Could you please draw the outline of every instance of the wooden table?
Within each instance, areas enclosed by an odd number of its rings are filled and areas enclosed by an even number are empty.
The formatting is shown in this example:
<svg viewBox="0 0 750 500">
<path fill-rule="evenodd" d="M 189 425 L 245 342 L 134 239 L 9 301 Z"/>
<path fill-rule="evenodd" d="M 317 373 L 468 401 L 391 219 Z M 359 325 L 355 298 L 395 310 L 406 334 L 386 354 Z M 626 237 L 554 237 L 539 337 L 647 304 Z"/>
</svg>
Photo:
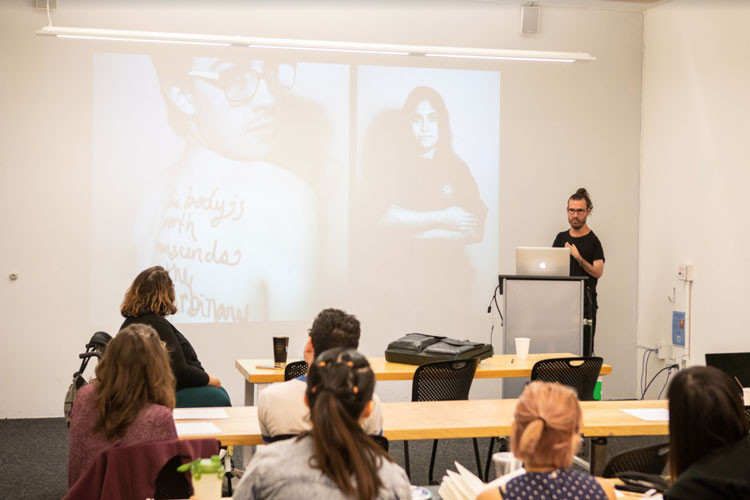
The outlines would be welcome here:
<svg viewBox="0 0 750 500">
<path fill-rule="evenodd" d="M 437 439 L 509 436 L 517 399 L 496 399 L 488 400 L 423 402 L 400 402 L 382 403 L 384 434 L 389 440 Z M 586 437 L 633 436 L 638 435 L 668 435 L 668 421 L 645 421 L 620 410 L 627 409 L 666 408 L 667 401 L 655 401 L 602 401 L 582 402 L 583 416 L 582 434 Z M 224 445 L 254 445 L 263 444 L 255 407 L 230 407 L 225 409 L 230 418 L 210 420 L 221 430 L 215 437 Z M 597 464 L 592 470 L 599 472 L 604 465 L 594 460 L 596 456 L 604 456 L 606 441 L 592 448 L 592 464 Z M 180 435 L 181 439 L 208 437 L 205 435 Z"/>
<path fill-rule="evenodd" d="M 525 359 L 520 359 L 513 355 L 496 355 L 481 361 L 475 374 L 475 378 L 489 378 L 526 377 L 530 376 L 533 365 L 538 361 L 544 359 L 568 357 L 577 357 L 569 353 L 545 353 L 543 354 L 531 354 Z M 273 364 L 271 360 L 265 359 L 239 359 L 234 363 L 237 369 L 242 375 L 245 381 L 245 405 L 252 406 L 255 400 L 255 384 L 262 383 L 282 382 L 284 378 L 284 369 L 270 369 L 256 368 L 261 364 Z M 415 371 L 418 366 L 414 365 L 388 362 L 383 358 L 368 358 L 377 381 L 394 380 L 412 380 Z M 603 364 L 600 374 L 605 375 L 612 373 L 611 365 Z"/>
</svg>

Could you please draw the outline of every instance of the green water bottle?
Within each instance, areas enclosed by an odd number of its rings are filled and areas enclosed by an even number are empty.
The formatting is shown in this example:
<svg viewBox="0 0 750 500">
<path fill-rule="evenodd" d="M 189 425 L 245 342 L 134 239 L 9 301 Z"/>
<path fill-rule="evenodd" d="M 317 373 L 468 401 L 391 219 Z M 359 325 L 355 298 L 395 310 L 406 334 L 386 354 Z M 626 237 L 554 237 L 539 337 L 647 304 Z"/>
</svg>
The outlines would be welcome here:
<svg viewBox="0 0 750 500">
<path fill-rule="evenodd" d="M 600 376 L 597 380 L 594 390 L 593 397 L 593 399 L 597 401 L 601 401 L 602 399 L 602 379 Z"/>
<path fill-rule="evenodd" d="M 218 455 L 214 455 L 207 459 L 198 459 L 182 465 L 177 468 L 178 472 L 183 472 L 190 470 L 192 478 L 193 490 L 193 495 L 199 500 L 217 500 L 221 499 L 222 491 L 222 483 L 225 470 L 223 465 Z"/>
</svg>

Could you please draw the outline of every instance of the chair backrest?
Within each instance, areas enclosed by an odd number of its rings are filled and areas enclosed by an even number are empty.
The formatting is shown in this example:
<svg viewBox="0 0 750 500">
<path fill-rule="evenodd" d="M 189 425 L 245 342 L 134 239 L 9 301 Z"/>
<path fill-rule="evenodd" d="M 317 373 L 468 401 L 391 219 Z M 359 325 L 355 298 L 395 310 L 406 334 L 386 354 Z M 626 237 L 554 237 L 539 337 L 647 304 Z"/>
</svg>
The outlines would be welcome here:
<svg viewBox="0 0 750 500">
<path fill-rule="evenodd" d="M 178 472 L 177 469 L 182 464 L 182 460 L 180 456 L 176 455 L 169 460 L 160 471 L 156 479 L 155 484 L 154 500 L 171 499 L 182 499 L 190 497 L 191 493 L 191 485 L 186 472 Z"/>
<path fill-rule="evenodd" d="M 269 442 L 273 443 L 274 442 L 281 441 L 297 437 L 299 435 L 297 434 L 278 434 L 280 435 L 271 436 Z"/>
<path fill-rule="evenodd" d="M 611 478 L 616 477 L 618 473 L 629 471 L 658 475 L 662 475 L 667 463 L 669 448 L 669 444 L 666 443 L 627 451 L 615 456 L 609 460 L 604 469 L 602 476 L 606 478 Z"/>
<path fill-rule="evenodd" d="M 370 434 L 369 437 L 385 451 L 388 452 L 389 450 L 389 441 L 385 436 L 376 434 Z"/>
<path fill-rule="evenodd" d="M 477 365 L 477 359 L 469 359 L 467 360 L 455 360 L 441 361 L 424 364 L 419 366 L 414 373 L 412 387 L 412 401 L 434 401 L 457 400 L 467 400 Z"/>
<path fill-rule="evenodd" d="M 292 362 L 286 364 L 284 374 L 284 380 L 286 381 L 291 380 L 306 374 L 308 370 L 308 364 L 303 360 L 301 361 Z"/>
<path fill-rule="evenodd" d="M 185 487 L 188 480 L 186 474 L 182 472 L 182 479 L 176 471 L 177 464 L 191 461 L 197 458 L 206 458 L 219 453 L 219 442 L 215 439 L 200 439 L 182 440 L 178 439 L 111 447 L 101 452 L 88 470 L 77 479 L 63 500 L 76 500 L 94 498 L 187 498 Z"/>
<path fill-rule="evenodd" d="M 571 387 L 576 390 L 580 401 L 590 401 L 594 399 L 593 395 L 596 384 L 603 362 L 602 357 L 574 357 L 570 358 L 556 358 L 537 361 L 532 369 L 531 380 L 537 380 L 549 382 L 557 382 Z"/>
</svg>

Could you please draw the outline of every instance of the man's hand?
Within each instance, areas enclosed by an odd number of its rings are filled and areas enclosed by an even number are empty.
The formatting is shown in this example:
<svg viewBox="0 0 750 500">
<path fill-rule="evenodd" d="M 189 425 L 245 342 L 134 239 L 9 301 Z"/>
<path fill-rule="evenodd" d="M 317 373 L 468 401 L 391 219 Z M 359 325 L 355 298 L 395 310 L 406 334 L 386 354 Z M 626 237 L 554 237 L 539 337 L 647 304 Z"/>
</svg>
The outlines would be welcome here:
<svg viewBox="0 0 750 500">
<path fill-rule="evenodd" d="M 570 254 L 576 261 L 577 262 L 582 265 L 582 260 L 583 260 L 576 246 L 576 245 L 566 242 L 564 247 L 570 249 Z"/>
<path fill-rule="evenodd" d="M 570 249 L 570 254 L 579 264 L 586 273 L 595 278 L 599 279 L 603 275 L 604 261 L 601 259 L 596 260 L 592 263 L 587 262 L 580 254 L 576 246 L 576 245 L 566 242 L 564 247 Z"/>
</svg>

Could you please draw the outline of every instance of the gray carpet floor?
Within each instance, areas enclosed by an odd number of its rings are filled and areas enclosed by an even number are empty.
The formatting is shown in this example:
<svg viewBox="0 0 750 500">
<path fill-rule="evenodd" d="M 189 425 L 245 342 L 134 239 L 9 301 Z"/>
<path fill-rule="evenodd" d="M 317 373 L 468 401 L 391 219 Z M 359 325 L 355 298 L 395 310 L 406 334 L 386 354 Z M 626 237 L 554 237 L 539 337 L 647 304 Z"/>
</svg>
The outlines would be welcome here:
<svg viewBox="0 0 750 500">
<path fill-rule="evenodd" d="M 0 497 L 17 500 L 49 500 L 62 498 L 67 490 L 68 430 L 62 418 L 43 419 L 10 419 L 0 420 L 0 455 L 2 462 L 0 469 L 0 483 L 2 490 Z M 453 462 L 457 461 L 472 471 L 476 471 L 476 463 L 471 439 L 440 440 L 435 469 L 435 478 L 439 480 L 447 468 L 454 469 Z M 432 441 L 411 441 L 409 447 L 412 483 L 426 486 Z M 622 451 L 648 445 L 666 442 L 666 436 L 645 437 L 609 438 L 607 453 L 608 458 Z M 390 450 L 395 460 L 403 466 L 403 441 L 391 442 Z M 479 439 L 480 456 L 483 466 L 486 458 L 489 439 Z M 494 470 L 490 477 L 494 477 Z"/>
</svg>

